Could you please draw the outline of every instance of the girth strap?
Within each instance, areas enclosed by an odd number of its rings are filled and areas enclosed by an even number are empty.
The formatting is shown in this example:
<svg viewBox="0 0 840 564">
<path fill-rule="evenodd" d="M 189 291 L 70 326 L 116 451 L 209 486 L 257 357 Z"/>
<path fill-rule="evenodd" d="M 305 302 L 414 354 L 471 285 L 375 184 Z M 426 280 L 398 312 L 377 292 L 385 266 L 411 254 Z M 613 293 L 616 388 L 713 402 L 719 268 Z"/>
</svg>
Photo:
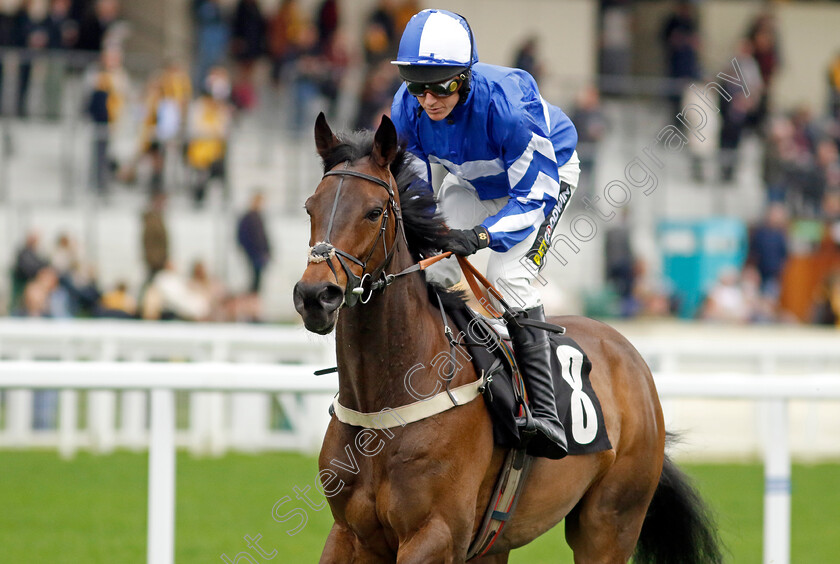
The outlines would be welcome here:
<svg viewBox="0 0 840 564">
<path fill-rule="evenodd" d="M 446 391 L 441 392 L 430 398 L 395 408 L 386 408 L 379 412 L 360 412 L 345 407 L 340 404 L 338 395 L 333 399 L 332 410 L 340 422 L 350 425 L 372 429 L 386 429 L 401 426 L 427 418 L 472 401 L 483 393 L 487 380 L 486 376 L 482 374 L 481 378 L 474 382 Z"/>
<path fill-rule="evenodd" d="M 525 449 L 516 449 L 508 451 L 480 527 L 468 550 L 467 560 L 485 555 L 497 540 L 506 524 L 512 517 L 531 464 L 532 457 L 526 454 Z"/>
</svg>

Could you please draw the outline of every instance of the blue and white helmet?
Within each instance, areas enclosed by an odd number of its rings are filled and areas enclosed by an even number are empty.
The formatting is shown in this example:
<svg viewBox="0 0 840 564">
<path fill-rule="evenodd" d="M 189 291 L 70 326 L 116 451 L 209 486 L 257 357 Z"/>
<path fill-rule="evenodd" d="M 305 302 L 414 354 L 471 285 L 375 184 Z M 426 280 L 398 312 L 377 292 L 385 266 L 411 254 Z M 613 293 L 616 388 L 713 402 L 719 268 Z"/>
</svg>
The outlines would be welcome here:
<svg viewBox="0 0 840 564">
<path fill-rule="evenodd" d="M 414 15 L 406 26 L 400 42 L 397 59 L 391 63 L 397 65 L 401 76 L 404 80 L 418 82 L 440 82 L 467 71 L 478 59 L 474 38 L 468 22 L 460 15 L 445 10 L 427 9 Z"/>
</svg>

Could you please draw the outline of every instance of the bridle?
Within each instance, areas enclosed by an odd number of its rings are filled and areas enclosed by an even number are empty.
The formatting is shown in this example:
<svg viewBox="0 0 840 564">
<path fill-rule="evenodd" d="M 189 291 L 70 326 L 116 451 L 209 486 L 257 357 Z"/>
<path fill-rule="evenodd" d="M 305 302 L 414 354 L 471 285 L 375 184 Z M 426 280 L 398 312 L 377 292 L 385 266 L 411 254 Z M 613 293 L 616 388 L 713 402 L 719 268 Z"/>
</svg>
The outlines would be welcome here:
<svg viewBox="0 0 840 564">
<path fill-rule="evenodd" d="M 397 244 L 397 236 L 405 237 L 400 209 L 395 196 L 390 174 L 387 182 L 381 178 L 358 171 L 348 169 L 350 162 L 346 161 L 343 169 L 327 171 L 322 178 L 329 176 L 339 176 L 340 178 L 330 216 L 324 241 L 318 242 L 310 248 L 308 255 L 308 263 L 326 262 L 338 282 L 338 277 L 332 259 L 337 258 L 347 278 L 347 284 L 344 293 L 344 305 L 352 307 L 360 302 L 364 304 L 370 300 L 375 290 L 383 288 L 391 283 L 396 277 L 409 272 L 404 271 L 397 275 L 388 275 L 384 272 L 392 260 Z M 342 191 L 343 183 L 348 176 L 362 179 L 381 186 L 388 192 L 389 200 L 383 212 L 379 231 L 365 258 L 362 260 L 334 246 L 330 241 L 331 232 Z M 382 263 L 371 272 L 367 272 L 367 264 L 374 252 L 381 238 L 386 256 Z M 389 251 L 385 238 L 389 217 L 389 207 L 392 211 L 395 219 L 395 239 Z M 361 277 L 355 274 L 346 261 L 349 261 L 363 268 Z"/>
</svg>

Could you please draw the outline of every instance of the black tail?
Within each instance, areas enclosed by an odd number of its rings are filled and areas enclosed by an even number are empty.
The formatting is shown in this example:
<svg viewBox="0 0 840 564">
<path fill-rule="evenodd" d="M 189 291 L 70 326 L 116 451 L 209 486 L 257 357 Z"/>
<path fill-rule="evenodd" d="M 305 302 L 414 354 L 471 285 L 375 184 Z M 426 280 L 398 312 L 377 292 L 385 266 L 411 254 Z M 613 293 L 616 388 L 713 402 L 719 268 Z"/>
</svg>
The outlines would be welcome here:
<svg viewBox="0 0 840 564">
<path fill-rule="evenodd" d="M 721 547 L 714 521 L 709 510 L 691 483 L 690 479 L 666 456 L 660 480 L 648 510 L 633 559 L 636 564 L 717 564 L 723 562 Z"/>
</svg>

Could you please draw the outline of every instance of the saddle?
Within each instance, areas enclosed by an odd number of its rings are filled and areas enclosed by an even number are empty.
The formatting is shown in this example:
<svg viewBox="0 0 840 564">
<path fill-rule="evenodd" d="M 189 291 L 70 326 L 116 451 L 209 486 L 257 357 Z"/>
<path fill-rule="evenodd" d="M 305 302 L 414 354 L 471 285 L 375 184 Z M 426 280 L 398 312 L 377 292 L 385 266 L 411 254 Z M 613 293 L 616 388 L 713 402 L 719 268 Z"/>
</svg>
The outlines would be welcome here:
<svg viewBox="0 0 840 564">
<path fill-rule="evenodd" d="M 516 364 L 504 324 L 497 320 L 488 319 L 465 306 L 461 308 L 448 308 L 447 313 L 457 328 L 457 342 L 464 352 L 458 355 L 469 354 L 477 374 L 483 374 L 487 382 L 483 396 L 493 423 L 494 443 L 499 447 L 514 449 L 523 448 L 523 440 L 516 421 L 523 413 L 522 405 L 528 399 Z M 558 416 L 563 423 L 568 435 L 568 450 L 570 455 L 590 454 L 612 448 L 605 429 L 602 410 L 589 378 L 592 365 L 582 348 L 569 335 L 550 333 L 549 337 L 554 354 L 552 358 L 552 372 Z"/>
</svg>

